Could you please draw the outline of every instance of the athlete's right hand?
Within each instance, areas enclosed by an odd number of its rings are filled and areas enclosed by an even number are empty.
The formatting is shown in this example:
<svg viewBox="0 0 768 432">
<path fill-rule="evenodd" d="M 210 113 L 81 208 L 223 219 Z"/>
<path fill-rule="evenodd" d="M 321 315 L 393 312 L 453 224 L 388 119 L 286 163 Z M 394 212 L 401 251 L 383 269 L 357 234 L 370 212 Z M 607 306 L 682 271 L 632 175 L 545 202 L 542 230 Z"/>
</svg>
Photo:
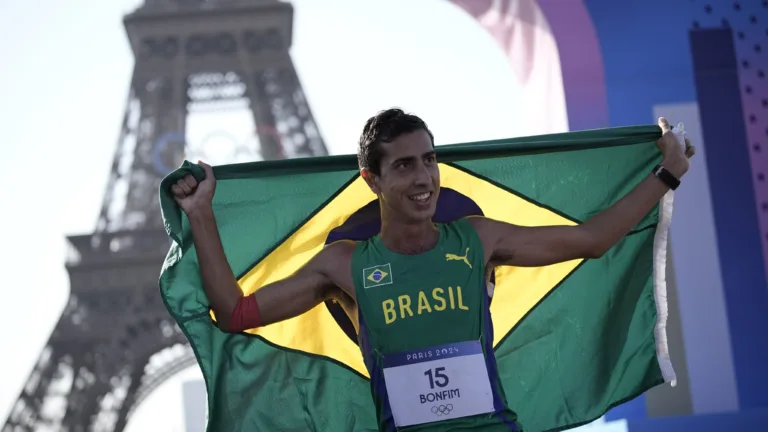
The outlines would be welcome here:
<svg viewBox="0 0 768 432">
<path fill-rule="evenodd" d="M 199 164 L 203 169 L 205 173 L 205 178 L 200 183 L 191 175 L 186 175 L 171 186 L 172 195 L 177 203 L 188 216 L 197 211 L 210 208 L 214 194 L 216 182 L 211 166 L 199 160 Z"/>
</svg>

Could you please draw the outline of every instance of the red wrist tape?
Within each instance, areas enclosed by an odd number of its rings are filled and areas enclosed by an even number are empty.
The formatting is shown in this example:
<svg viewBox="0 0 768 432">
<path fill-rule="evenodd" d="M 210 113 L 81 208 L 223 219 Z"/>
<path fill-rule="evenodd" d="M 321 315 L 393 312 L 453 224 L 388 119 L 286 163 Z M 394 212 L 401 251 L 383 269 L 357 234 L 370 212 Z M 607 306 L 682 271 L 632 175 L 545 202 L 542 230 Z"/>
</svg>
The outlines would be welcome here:
<svg viewBox="0 0 768 432">
<path fill-rule="evenodd" d="M 232 313 L 229 324 L 230 332 L 241 332 L 248 329 L 260 327 L 261 323 L 260 310 L 254 294 L 246 296 L 241 296 L 238 301 Z"/>
</svg>

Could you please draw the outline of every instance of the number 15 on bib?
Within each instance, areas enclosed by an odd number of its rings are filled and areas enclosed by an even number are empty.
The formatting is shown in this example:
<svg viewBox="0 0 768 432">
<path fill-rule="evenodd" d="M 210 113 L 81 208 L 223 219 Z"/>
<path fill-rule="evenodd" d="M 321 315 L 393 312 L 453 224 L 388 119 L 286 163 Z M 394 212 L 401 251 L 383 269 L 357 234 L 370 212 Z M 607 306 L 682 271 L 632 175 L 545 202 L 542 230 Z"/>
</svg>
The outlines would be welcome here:
<svg viewBox="0 0 768 432">
<path fill-rule="evenodd" d="M 492 389 L 482 348 L 479 341 L 470 341 L 387 355 L 383 359 L 383 372 L 390 405 L 396 426 L 401 427 L 494 412 Z"/>
</svg>

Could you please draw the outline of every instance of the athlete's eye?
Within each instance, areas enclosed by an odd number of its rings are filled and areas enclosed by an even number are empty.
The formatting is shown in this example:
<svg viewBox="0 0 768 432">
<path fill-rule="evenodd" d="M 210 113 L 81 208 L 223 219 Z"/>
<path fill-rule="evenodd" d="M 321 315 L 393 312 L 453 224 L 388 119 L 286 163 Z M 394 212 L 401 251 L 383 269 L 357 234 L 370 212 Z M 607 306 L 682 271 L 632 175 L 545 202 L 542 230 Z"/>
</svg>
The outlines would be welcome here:
<svg viewBox="0 0 768 432">
<path fill-rule="evenodd" d="M 428 156 L 425 159 L 427 163 L 431 164 L 436 162 L 436 156 L 432 155 Z"/>
</svg>

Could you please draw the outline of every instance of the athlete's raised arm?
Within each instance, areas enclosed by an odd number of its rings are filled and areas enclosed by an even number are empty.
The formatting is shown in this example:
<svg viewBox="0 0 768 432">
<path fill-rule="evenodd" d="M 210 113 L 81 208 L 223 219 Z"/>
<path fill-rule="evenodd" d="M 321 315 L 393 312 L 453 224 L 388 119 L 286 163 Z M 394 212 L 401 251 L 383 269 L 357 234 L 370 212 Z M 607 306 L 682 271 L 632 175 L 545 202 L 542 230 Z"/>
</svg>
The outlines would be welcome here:
<svg viewBox="0 0 768 432">
<path fill-rule="evenodd" d="M 642 219 L 659 201 L 670 188 L 654 174 L 649 173 L 648 177 L 612 206 L 579 225 L 569 226 L 523 227 L 483 218 L 470 218 L 483 242 L 487 261 L 494 265 L 509 265 L 525 267 L 543 266 L 579 258 L 597 258 L 605 253 L 642 220 Z M 683 150 L 672 133 L 666 119 L 662 118 L 658 120 L 663 132 L 662 138 L 657 143 L 663 155 L 662 166 L 679 180 L 689 169 L 689 159 L 694 153 L 694 149 L 686 139 L 686 149 Z"/>
<path fill-rule="evenodd" d="M 219 327 L 222 331 L 235 332 L 288 319 L 305 312 L 323 301 L 341 294 L 329 276 L 345 263 L 349 266 L 349 260 L 340 259 L 341 255 L 352 249 L 342 244 L 336 244 L 322 251 L 292 276 L 261 288 L 252 295 L 244 296 L 225 256 L 215 220 L 212 203 L 216 182 L 211 166 L 201 162 L 206 178 L 199 183 L 190 175 L 184 177 L 171 187 L 174 199 L 185 212 L 190 222 L 205 292 L 213 310 Z"/>
</svg>

